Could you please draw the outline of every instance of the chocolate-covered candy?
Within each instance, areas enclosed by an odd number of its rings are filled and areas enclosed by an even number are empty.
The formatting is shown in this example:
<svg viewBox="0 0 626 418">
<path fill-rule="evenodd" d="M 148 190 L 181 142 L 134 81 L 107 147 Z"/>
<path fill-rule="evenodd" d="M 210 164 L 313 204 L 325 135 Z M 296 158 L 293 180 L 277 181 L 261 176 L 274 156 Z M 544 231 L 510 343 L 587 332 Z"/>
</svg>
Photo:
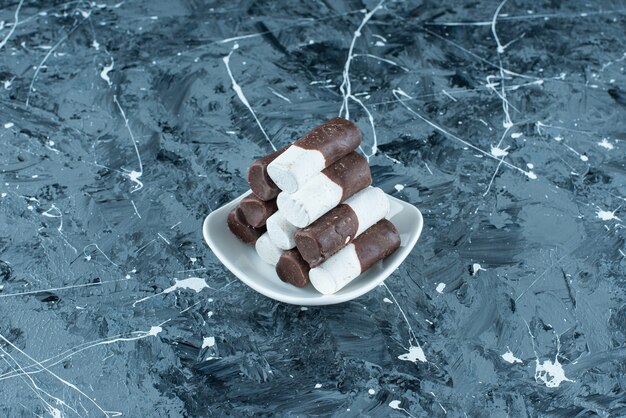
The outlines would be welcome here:
<svg viewBox="0 0 626 418">
<path fill-rule="evenodd" d="M 325 168 L 330 166 L 356 149 L 361 142 L 362 136 L 359 128 L 353 123 L 345 119 L 336 117 L 315 128 L 293 144 L 287 151 L 278 157 L 268 165 L 267 172 L 276 185 L 282 190 L 293 194 L 299 190 L 316 175 Z"/>
<path fill-rule="evenodd" d="M 283 148 L 278 150 L 273 153 L 266 156 L 253 162 L 248 170 L 247 177 L 252 192 L 262 200 L 270 200 L 275 198 L 280 193 L 280 189 L 272 180 L 268 174 L 267 169 L 268 165 L 284 152 L 289 146 Z"/>
<path fill-rule="evenodd" d="M 379 261 L 387 257 L 397 250 L 401 243 L 400 237 L 396 228 L 390 221 L 383 219 L 368 229 L 351 243 L 317 267 L 311 269 L 309 273 L 310 281 L 319 292 L 325 294 L 332 294 L 337 292 Z"/>
<path fill-rule="evenodd" d="M 236 206 L 229 214 L 227 220 L 227 224 L 230 230 L 238 239 L 247 244 L 254 244 L 261 235 L 266 231 L 266 227 L 256 228 L 252 227 L 247 223 L 243 214 L 240 208 Z"/>
<path fill-rule="evenodd" d="M 381 188 L 369 187 L 360 191 L 335 208 L 327 213 L 307 227 L 295 232 L 295 241 L 298 249 L 304 259 L 309 263 L 311 267 L 315 267 L 345 246 L 363 232 L 388 214 L 389 210 L 389 200 Z"/>
<path fill-rule="evenodd" d="M 285 251 L 281 256 L 276 266 L 276 271 L 279 277 L 282 281 L 293 285 L 300 288 L 306 286 L 309 282 L 309 273 L 310 267 L 295 248 L 290 250 Z"/>
<path fill-rule="evenodd" d="M 345 199 L 370 185 L 372 180 L 369 166 L 365 158 L 356 152 L 352 152 L 318 174 L 295 193 L 291 194 L 283 192 L 278 195 L 277 202 L 279 210 L 286 220 L 298 228 L 306 227 L 336 206 Z"/>
<path fill-rule="evenodd" d="M 265 225 L 268 218 L 277 211 L 276 199 L 264 201 L 252 193 L 241 200 L 239 206 L 248 224 L 256 228 L 260 227 Z"/>
</svg>

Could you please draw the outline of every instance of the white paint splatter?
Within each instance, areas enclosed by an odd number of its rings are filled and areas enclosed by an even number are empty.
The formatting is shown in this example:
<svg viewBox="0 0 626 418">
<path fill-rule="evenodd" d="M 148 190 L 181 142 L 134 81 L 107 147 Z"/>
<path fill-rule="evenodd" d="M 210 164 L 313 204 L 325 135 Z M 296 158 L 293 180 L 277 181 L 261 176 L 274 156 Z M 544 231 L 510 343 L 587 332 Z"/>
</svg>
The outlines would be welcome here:
<svg viewBox="0 0 626 418">
<path fill-rule="evenodd" d="M 515 132 L 517 133 L 512 133 L 511 136 L 513 139 L 516 139 L 522 136 L 523 134 L 524 133 Z"/>
<path fill-rule="evenodd" d="M 614 211 L 606 211 L 599 208 L 598 209 L 596 213 L 598 218 L 604 221 L 616 220 L 621 221 L 621 219 L 614 215 L 617 211 L 617 209 Z"/>
<path fill-rule="evenodd" d="M 318 389 L 322 387 L 322 384 L 317 383 L 315 386 L 315 389 Z"/>
<path fill-rule="evenodd" d="M 92 47 L 96 49 L 97 50 L 101 49 L 100 48 L 100 45 L 97 40 L 94 39 L 92 43 Z"/>
<path fill-rule="evenodd" d="M 157 336 L 163 330 L 161 326 L 152 326 L 148 332 L 147 331 L 146 335 L 151 336 Z"/>
<path fill-rule="evenodd" d="M 215 344 L 215 338 L 211 336 L 212 337 L 205 337 L 203 338 L 202 349 L 209 347 L 213 347 Z"/>
<path fill-rule="evenodd" d="M 529 169 L 533 169 L 534 168 L 534 164 L 530 163 L 527 163 L 527 166 Z"/>
<path fill-rule="evenodd" d="M 514 356 L 514 355 L 510 349 L 507 352 L 500 356 L 503 358 L 504 362 L 505 361 L 512 364 L 518 363 L 522 363 L 523 365 L 523 361 L 520 359 Z"/>
<path fill-rule="evenodd" d="M 444 290 L 446 286 L 446 284 L 444 283 L 439 283 L 436 288 L 436 291 L 441 294 Z"/>
<path fill-rule="evenodd" d="M 401 184 L 397 184 L 393 187 L 399 192 L 402 192 L 400 191 L 404 190 L 405 186 Z"/>
<path fill-rule="evenodd" d="M 175 284 L 172 286 L 164 290 L 162 293 L 170 293 L 178 289 L 187 289 L 194 290 L 197 294 L 201 291 L 206 288 L 210 288 L 206 282 L 205 279 L 197 277 L 193 277 L 182 280 L 177 280 L 175 277 Z"/>
<path fill-rule="evenodd" d="M 133 308 L 138 304 L 161 294 L 168 294 L 175 291 L 179 289 L 187 289 L 194 290 L 197 294 L 205 288 L 212 289 L 206 282 L 204 279 L 197 277 L 192 277 L 187 279 L 179 280 L 174 277 L 175 284 L 159 293 L 152 295 L 146 297 L 138 300 L 133 303 Z"/>
<path fill-rule="evenodd" d="M 473 276 L 477 275 L 479 271 L 486 271 L 486 269 L 482 268 L 482 266 L 478 263 L 473 263 L 471 269 L 472 269 L 471 274 Z"/>
<path fill-rule="evenodd" d="M 603 138 L 602 141 L 597 143 L 600 146 L 607 149 L 607 150 L 611 150 L 614 149 L 614 145 L 610 143 L 607 139 L 608 138 Z"/>
<path fill-rule="evenodd" d="M 391 304 L 393 303 L 391 300 L 385 297 L 383 300 L 383 302 Z"/>
<path fill-rule="evenodd" d="M 581 154 L 583 155 L 580 155 L 580 159 L 583 161 L 585 161 L 585 162 L 589 160 L 588 156 L 585 155 L 585 154 Z"/>
<path fill-rule="evenodd" d="M 13 127 L 14 125 L 14 123 L 10 122 L 8 122 L 4 124 L 4 128 L 7 129 L 9 129 Z"/>
<path fill-rule="evenodd" d="M 398 359 L 405 361 L 409 361 L 415 363 L 419 360 L 421 362 L 427 362 L 425 355 L 421 347 L 414 346 L 409 347 L 409 352 L 398 356 Z"/>
<path fill-rule="evenodd" d="M 392 401 L 388 404 L 392 409 L 396 409 L 398 410 L 403 408 L 400 408 L 401 401 L 395 400 L 393 401 Z"/>
<path fill-rule="evenodd" d="M 369 389 L 368 392 L 369 395 L 373 395 L 377 392 L 373 389 Z"/>
<path fill-rule="evenodd" d="M 492 155 L 497 158 L 503 157 L 508 155 L 508 151 L 506 149 L 502 149 L 498 147 L 494 147 L 492 146 L 490 151 L 491 155 Z"/>
<path fill-rule="evenodd" d="M 554 362 L 547 360 L 540 364 L 538 360 L 536 360 L 535 380 L 545 384 L 548 387 L 552 388 L 559 387 L 563 381 L 574 382 L 573 380 L 568 379 L 565 375 L 564 369 L 558 360 L 558 352 Z"/>
<path fill-rule="evenodd" d="M 108 74 L 113 68 L 114 66 L 114 61 L 113 57 L 111 57 L 112 59 L 111 64 L 103 67 L 102 71 L 100 73 L 100 77 L 107 82 L 109 86 L 113 85 Z"/>
</svg>

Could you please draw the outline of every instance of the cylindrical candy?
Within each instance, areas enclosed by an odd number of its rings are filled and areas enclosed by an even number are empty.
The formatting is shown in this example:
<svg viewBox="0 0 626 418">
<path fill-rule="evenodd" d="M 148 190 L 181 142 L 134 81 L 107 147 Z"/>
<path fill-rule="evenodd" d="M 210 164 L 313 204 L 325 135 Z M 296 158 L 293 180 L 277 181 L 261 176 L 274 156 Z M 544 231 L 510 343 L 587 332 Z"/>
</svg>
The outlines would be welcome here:
<svg viewBox="0 0 626 418">
<path fill-rule="evenodd" d="M 309 277 L 312 284 L 321 294 L 332 294 L 337 292 L 377 262 L 392 254 L 400 245 L 400 237 L 398 231 L 390 221 L 383 219 L 368 229 L 351 243 L 319 266 L 310 270 Z"/>
<path fill-rule="evenodd" d="M 369 187 L 360 191 L 340 205 L 330 211 L 304 229 L 298 230 L 295 234 L 295 241 L 298 249 L 303 258 L 308 262 L 311 267 L 316 267 L 377 222 L 385 217 L 389 211 L 389 200 L 381 188 Z"/>
<path fill-rule="evenodd" d="M 256 228 L 252 227 L 247 223 L 243 214 L 240 208 L 236 206 L 229 214 L 227 218 L 227 224 L 230 230 L 238 239 L 247 244 L 254 244 L 260 236 L 266 231 L 266 227 Z"/>
<path fill-rule="evenodd" d="M 296 249 L 292 249 L 284 252 L 281 256 L 276 266 L 276 271 L 279 277 L 282 281 L 293 285 L 300 288 L 306 286 L 309 282 L 309 273 L 310 267 L 302 258 Z"/>
<path fill-rule="evenodd" d="M 248 224 L 256 228 L 263 226 L 268 218 L 277 211 L 276 199 L 264 201 L 252 193 L 241 200 L 239 206 Z"/>
<path fill-rule="evenodd" d="M 338 117 L 330 120 L 314 129 L 298 140 L 282 154 L 269 164 L 267 170 L 270 177 L 280 189 L 289 193 L 295 193 L 317 174 L 357 148 L 361 142 L 362 136 L 360 129 L 354 123 Z"/>
<path fill-rule="evenodd" d="M 276 197 L 280 192 L 280 190 L 272 180 L 268 174 L 267 169 L 268 165 L 284 152 L 290 146 L 287 146 L 252 163 L 248 170 L 247 177 L 252 192 L 262 200 L 270 200 Z"/>
<path fill-rule="evenodd" d="M 365 158 L 356 152 L 352 152 L 318 174 L 295 193 L 291 194 L 284 192 L 280 193 L 277 199 L 278 208 L 282 215 L 292 224 L 300 228 L 306 227 L 347 198 L 371 184 L 372 179 L 369 166 Z"/>
<path fill-rule="evenodd" d="M 266 224 L 268 233 L 273 243 L 280 249 L 286 250 L 296 247 L 294 236 L 298 228 L 286 220 L 279 211 L 275 213 L 267 219 Z"/>
<path fill-rule="evenodd" d="M 259 237 L 255 244 L 255 248 L 260 258 L 267 263 L 275 266 L 278 262 L 283 252 L 283 251 L 274 244 L 268 234 L 266 233 Z"/>
</svg>

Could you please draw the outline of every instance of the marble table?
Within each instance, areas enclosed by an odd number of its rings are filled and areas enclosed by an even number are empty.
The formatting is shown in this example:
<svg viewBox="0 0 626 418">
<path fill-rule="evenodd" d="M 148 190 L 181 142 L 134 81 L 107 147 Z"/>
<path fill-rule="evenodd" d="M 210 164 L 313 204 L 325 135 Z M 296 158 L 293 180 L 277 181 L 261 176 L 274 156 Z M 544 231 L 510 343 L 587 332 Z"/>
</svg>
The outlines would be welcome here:
<svg viewBox="0 0 626 418">
<path fill-rule="evenodd" d="M 0 411 L 1 417 L 151 416 L 373 416 L 625 416 L 626 250 L 625 241 L 626 169 L 625 6 L 623 2 L 479 1 L 259 1 L 221 2 L 183 1 L 4 1 L 0 6 Z M 221 266 L 201 238 L 203 217 L 248 189 L 243 175 L 252 160 L 295 139 L 314 126 L 338 114 L 355 121 L 365 133 L 362 151 L 369 159 L 376 185 L 423 210 L 425 229 L 413 253 L 385 283 L 359 299 L 334 306 L 308 308 L 277 303 L 252 291 Z"/>
</svg>

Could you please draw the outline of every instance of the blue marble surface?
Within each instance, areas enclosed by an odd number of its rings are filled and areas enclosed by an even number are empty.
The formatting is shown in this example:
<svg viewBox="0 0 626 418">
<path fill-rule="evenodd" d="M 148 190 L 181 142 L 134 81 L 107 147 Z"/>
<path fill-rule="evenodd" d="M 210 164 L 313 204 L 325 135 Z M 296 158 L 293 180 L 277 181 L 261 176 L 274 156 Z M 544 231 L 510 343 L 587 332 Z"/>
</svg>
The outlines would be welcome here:
<svg viewBox="0 0 626 418">
<path fill-rule="evenodd" d="M 626 78 L 625 4 L 620 1 L 410 1 L 212 2 L 192 1 L 3 1 L 0 7 L 0 416 L 41 416 L 217 417 L 228 416 L 502 416 L 626 416 L 625 200 Z M 201 222 L 208 213 L 247 190 L 244 174 L 250 162 L 338 113 L 360 124 L 376 186 L 419 207 L 425 215 L 424 233 L 413 253 L 383 286 L 354 301 L 334 306 L 302 308 L 275 302 L 244 286 L 218 262 L 201 238 Z"/>
</svg>

